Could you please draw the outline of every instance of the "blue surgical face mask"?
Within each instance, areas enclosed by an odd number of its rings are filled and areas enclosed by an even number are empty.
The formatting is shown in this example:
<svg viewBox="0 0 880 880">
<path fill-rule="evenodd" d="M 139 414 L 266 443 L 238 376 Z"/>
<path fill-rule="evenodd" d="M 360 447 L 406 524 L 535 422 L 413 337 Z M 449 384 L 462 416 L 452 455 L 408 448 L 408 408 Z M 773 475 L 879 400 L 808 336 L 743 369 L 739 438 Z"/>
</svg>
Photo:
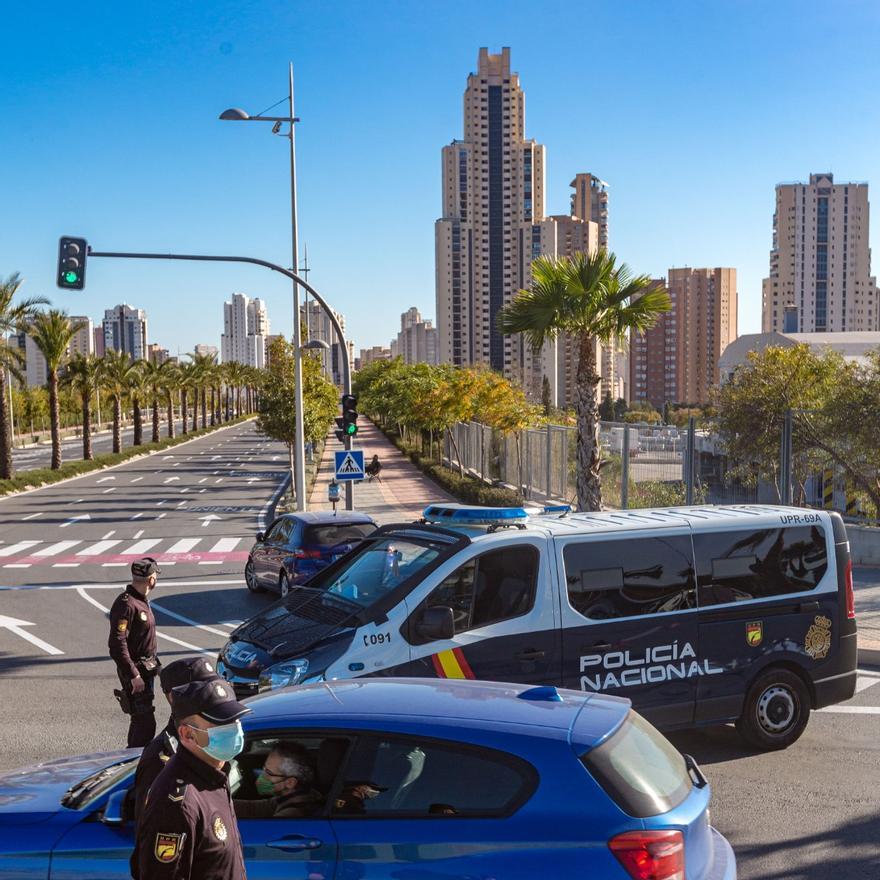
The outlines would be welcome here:
<svg viewBox="0 0 880 880">
<path fill-rule="evenodd" d="M 234 759 L 244 748 L 244 736 L 241 722 L 237 720 L 233 723 L 208 729 L 199 728 L 189 725 L 192 729 L 200 730 L 208 734 L 208 744 L 200 747 L 205 753 L 216 760 L 225 762 Z"/>
</svg>

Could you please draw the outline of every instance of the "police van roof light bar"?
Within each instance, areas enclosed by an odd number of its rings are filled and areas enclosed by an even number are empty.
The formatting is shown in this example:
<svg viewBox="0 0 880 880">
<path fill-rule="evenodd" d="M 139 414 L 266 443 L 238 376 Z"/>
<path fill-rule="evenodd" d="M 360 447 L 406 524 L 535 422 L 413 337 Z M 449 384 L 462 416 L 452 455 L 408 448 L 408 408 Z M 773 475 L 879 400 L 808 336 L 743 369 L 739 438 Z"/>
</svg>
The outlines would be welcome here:
<svg viewBox="0 0 880 880">
<path fill-rule="evenodd" d="M 431 505 L 425 508 L 423 515 L 425 522 L 432 523 L 454 525 L 487 525 L 491 526 L 524 525 L 528 520 L 528 513 L 523 507 L 509 508 L 494 508 L 453 504 L 443 505 Z"/>
</svg>

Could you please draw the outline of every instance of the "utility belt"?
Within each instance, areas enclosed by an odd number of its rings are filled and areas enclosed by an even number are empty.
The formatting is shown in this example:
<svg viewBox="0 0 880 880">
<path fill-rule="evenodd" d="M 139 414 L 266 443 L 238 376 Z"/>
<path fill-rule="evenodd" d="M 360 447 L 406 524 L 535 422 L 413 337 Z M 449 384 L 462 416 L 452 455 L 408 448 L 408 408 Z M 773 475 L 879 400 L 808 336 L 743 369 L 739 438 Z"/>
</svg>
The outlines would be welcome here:
<svg viewBox="0 0 880 880">
<path fill-rule="evenodd" d="M 136 659 L 134 662 L 143 677 L 153 677 L 158 674 L 161 667 L 161 661 L 155 656 Z"/>
<path fill-rule="evenodd" d="M 158 673 L 161 667 L 161 663 L 157 657 L 138 658 L 134 663 L 146 685 L 145 690 L 138 694 L 131 693 L 130 683 L 124 682 L 120 672 L 120 680 L 123 684 L 122 689 L 114 689 L 113 693 L 118 702 L 124 714 L 131 715 L 152 711 L 153 701 L 153 695 L 152 680 Z"/>
</svg>

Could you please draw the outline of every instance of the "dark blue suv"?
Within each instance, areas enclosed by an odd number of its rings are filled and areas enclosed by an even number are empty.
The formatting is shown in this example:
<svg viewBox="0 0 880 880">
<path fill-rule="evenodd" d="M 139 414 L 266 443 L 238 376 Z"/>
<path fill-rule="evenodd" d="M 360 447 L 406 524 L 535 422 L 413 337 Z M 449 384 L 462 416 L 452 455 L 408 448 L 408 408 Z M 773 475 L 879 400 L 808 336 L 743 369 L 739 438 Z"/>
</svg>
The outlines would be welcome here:
<svg viewBox="0 0 880 880">
<path fill-rule="evenodd" d="M 277 591 L 284 597 L 292 587 L 302 583 L 317 572 L 349 551 L 378 527 L 369 515 L 349 512 L 286 513 L 274 520 L 264 535 L 258 532 L 256 542 L 252 548 L 245 569 L 246 584 L 252 592 Z"/>
</svg>

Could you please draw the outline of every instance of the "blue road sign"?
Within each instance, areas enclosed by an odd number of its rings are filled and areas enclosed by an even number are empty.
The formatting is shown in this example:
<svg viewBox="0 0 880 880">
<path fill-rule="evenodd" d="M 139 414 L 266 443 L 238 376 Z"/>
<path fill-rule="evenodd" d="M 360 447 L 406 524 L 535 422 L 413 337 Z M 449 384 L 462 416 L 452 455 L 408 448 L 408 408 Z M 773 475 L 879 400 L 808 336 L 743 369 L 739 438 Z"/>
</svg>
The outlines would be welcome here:
<svg viewBox="0 0 880 880">
<path fill-rule="evenodd" d="M 365 478 L 364 461 L 364 454 L 363 450 L 351 450 L 335 451 L 335 480 L 342 481 L 362 480 Z"/>
</svg>

